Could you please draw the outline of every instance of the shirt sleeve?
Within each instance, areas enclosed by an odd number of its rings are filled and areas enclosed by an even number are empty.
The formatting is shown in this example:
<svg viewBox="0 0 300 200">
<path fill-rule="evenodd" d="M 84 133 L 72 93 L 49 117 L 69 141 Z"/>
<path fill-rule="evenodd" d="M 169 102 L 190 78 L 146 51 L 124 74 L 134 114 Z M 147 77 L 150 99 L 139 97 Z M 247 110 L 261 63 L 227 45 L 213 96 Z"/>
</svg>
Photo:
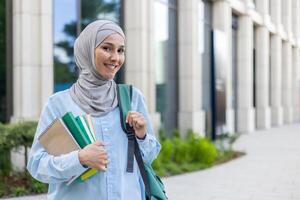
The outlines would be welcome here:
<svg viewBox="0 0 300 200">
<path fill-rule="evenodd" d="M 32 176 L 36 179 L 42 182 L 47 183 L 52 183 L 63 182 L 67 181 L 73 177 L 80 174 L 86 170 L 79 161 L 78 155 L 78 151 L 74 151 L 67 154 L 62 155 L 58 156 L 54 156 L 47 153 L 38 140 L 39 135 L 49 126 L 56 117 L 59 117 L 59 114 L 55 112 L 54 106 L 49 99 L 42 112 L 37 128 L 32 146 L 30 150 L 29 157 L 27 165 L 27 169 Z"/>
<path fill-rule="evenodd" d="M 143 114 L 146 119 L 147 123 L 147 128 L 146 137 L 143 139 L 137 139 L 141 152 L 143 159 L 144 163 L 151 164 L 156 158 L 159 153 L 161 146 L 154 134 L 152 123 L 151 123 L 149 115 L 146 104 L 144 98 L 140 92 L 136 90 L 138 95 L 137 96 L 137 111 Z"/>
</svg>

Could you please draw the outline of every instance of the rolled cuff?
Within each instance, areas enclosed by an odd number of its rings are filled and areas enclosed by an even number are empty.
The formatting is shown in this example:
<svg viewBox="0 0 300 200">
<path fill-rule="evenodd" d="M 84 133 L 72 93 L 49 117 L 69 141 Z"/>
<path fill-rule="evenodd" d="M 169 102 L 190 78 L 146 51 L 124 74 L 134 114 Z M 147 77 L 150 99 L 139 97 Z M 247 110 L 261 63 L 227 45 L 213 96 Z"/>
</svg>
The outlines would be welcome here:
<svg viewBox="0 0 300 200">
<path fill-rule="evenodd" d="M 79 159 L 79 154 L 78 156 L 79 150 L 71 152 L 70 153 L 59 156 L 54 158 L 54 162 L 62 163 L 61 164 L 62 170 L 67 178 L 68 177 L 75 176 L 80 174 L 87 170 L 80 162 Z"/>
</svg>

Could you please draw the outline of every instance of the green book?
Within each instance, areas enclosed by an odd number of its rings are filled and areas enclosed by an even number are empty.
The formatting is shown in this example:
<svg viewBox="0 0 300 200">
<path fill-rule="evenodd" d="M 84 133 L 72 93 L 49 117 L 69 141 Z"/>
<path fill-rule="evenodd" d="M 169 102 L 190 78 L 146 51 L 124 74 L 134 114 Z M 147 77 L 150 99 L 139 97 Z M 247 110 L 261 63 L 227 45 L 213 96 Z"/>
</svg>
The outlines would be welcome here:
<svg viewBox="0 0 300 200">
<path fill-rule="evenodd" d="M 82 116 L 78 116 L 74 119 L 76 119 L 76 121 L 81 129 L 87 137 L 90 142 L 91 143 L 95 141 L 95 140 L 92 136 L 88 127 L 85 121 Z"/>
<path fill-rule="evenodd" d="M 92 131 L 91 127 L 90 127 L 86 117 L 86 115 L 82 116 L 80 116 L 80 120 L 81 120 L 85 128 L 86 129 L 89 136 L 92 141 L 96 141 L 96 137 L 95 139 L 94 133 L 92 133 Z"/>
<path fill-rule="evenodd" d="M 88 136 L 82 130 L 78 124 L 75 118 L 71 112 L 67 112 L 62 118 L 63 121 L 75 139 L 81 148 L 83 148 L 87 145 L 91 143 L 91 142 Z"/>
</svg>

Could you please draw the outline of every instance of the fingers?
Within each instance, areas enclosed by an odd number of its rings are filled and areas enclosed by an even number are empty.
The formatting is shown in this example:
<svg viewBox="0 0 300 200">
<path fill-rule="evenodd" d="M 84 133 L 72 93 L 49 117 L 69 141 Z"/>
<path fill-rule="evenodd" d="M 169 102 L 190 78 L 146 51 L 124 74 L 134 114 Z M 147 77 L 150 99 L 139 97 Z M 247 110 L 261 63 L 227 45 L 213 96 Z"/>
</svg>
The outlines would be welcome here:
<svg viewBox="0 0 300 200">
<path fill-rule="evenodd" d="M 98 146 L 105 146 L 105 143 L 103 141 L 99 140 L 96 141 L 91 144 L 94 144 Z"/>
<path fill-rule="evenodd" d="M 107 167 L 107 166 L 109 162 L 107 155 L 105 155 L 105 156 L 101 158 L 100 156 L 98 163 L 97 161 L 97 169 L 104 171 L 106 171 Z"/>
<path fill-rule="evenodd" d="M 102 141 L 96 141 L 93 143 L 88 145 L 84 148 L 79 151 L 79 157 L 80 163 L 89 166 L 90 168 L 94 168 L 100 170 L 106 170 L 107 166 L 108 162 L 109 163 L 108 159 L 108 155 L 105 149 L 104 144 L 106 144 Z"/>
<path fill-rule="evenodd" d="M 127 116 L 126 119 L 126 123 L 129 123 L 130 126 L 138 128 L 142 127 L 146 125 L 146 121 L 143 115 L 140 113 L 133 111 L 129 111 Z"/>
</svg>

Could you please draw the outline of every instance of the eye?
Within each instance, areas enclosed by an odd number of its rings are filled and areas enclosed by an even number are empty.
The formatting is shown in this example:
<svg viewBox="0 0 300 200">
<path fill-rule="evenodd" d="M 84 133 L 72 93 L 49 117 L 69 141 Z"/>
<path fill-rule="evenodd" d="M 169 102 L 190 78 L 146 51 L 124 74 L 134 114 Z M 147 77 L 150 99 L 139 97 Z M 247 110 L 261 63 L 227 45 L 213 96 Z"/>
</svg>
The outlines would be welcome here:
<svg viewBox="0 0 300 200">
<path fill-rule="evenodd" d="M 126 51 L 123 49 L 124 48 L 120 49 L 119 48 L 118 53 L 122 54 Z"/>
<path fill-rule="evenodd" d="M 111 48 L 107 46 L 103 46 L 102 48 L 103 50 L 108 52 L 111 51 Z"/>
</svg>

